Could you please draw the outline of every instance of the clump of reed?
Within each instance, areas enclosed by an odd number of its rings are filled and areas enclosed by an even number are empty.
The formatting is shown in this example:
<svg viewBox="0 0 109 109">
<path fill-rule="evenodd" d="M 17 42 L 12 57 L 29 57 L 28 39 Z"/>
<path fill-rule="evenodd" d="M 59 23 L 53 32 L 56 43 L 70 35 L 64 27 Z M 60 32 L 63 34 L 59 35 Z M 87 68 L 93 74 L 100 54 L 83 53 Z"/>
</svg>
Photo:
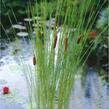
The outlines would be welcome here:
<svg viewBox="0 0 109 109">
<path fill-rule="evenodd" d="M 51 6 L 47 4 L 46 0 L 39 4 L 40 10 L 40 12 L 36 10 L 35 11 L 35 7 L 32 7 L 32 11 L 33 15 L 40 15 L 37 13 L 41 13 L 40 16 L 43 22 L 42 24 L 42 28 L 38 27 L 36 29 L 36 41 L 34 49 L 34 53 L 35 55 L 33 58 L 33 62 L 35 69 L 35 76 L 36 80 L 32 86 L 34 91 L 30 93 L 32 93 L 34 98 L 37 98 L 35 99 L 36 107 L 39 109 L 69 109 L 69 101 L 72 93 L 74 80 L 75 80 L 75 75 L 78 74 L 82 75 L 82 69 L 85 64 L 88 57 L 91 52 L 96 46 L 100 40 L 99 39 L 101 34 L 107 27 L 106 26 L 102 32 L 101 30 L 101 33 L 97 33 L 93 28 L 94 23 L 98 13 L 97 8 L 101 5 L 98 3 L 96 8 L 95 6 L 95 2 L 91 0 L 86 0 L 80 1 L 76 3 L 75 0 L 58 0 L 54 2 L 56 7 L 55 7 L 51 10 L 48 11 L 48 9 Z M 50 27 L 47 29 L 46 27 L 47 17 L 50 21 L 54 15 L 55 21 L 54 26 L 52 31 Z M 59 22 L 61 17 L 61 25 Z M 41 33 L 42 29 L 43 31 L 43 36 Z M 38 20 L 37 24 L 41 23 Z M 88 11 L 90 7 L 90 11 L 88 13 Z M 60 28 L 59 32 L 57 30 Z M 31 104 L 32 106 L 32 102 L 31 100 Z M 86 15 L 89 14 L 89 16 Z M 106 2 L 105 0 L 104 3 Z"/>
<path fill-rule="evenodd" d="M 69 109 L 69 103 L 70 99 L 73 89 L 73 84 L 75 79 L 75 75 L 77 74 L 82 75 L 82 70 L 85 64 L 87 59 L 91 52 L 96 46 L 100 40 L 99 39 L 102 33 L 108 27 L 106 27 L 99 33 L 98 34 L 94 28 L 93 30 L 93 26 L 96 18 L 98 14 L 98 7 L 102 8 L 102 5 L 107 1 L 105 0 L 104 1 L 100 7 L 100 1 L 95 8 L 95 4 L 94 0 L 81 0 L 77 2 L 75 1 L 77 0 L 56 0 L 51 3 L 49 3 L 45 0 L 41 0 L 41 2 L 37 3 L 33 6 L 30 5 L 29 10 L 30 8 L 32 15 L 33 19 L 36 15 L 41 18 L 41 21 L 37 19 L 37 22 L 33 20 L 34 24 L 38 25 L 36 29 L 35 27 L 36 35 L 36 40 L 33 49 L 34 49 L 33 58 L 34 71 L 29 68 L 28 69 L 27 73 L 24 74 L 26 78 L 29 91 L 30 105 L 30 109 L 35 109 L 33 108 L 40 109 Z M 54 20 L 55 18 L 55 21 L 53 29 L 50 28 L 51 25 L 49 23 L 49 28 L 46 28 L 46 24 L 48 19 L 51 20 L 53 16 Z M 41 27 L 39 26 L 41 23 Z"/>
</svg>

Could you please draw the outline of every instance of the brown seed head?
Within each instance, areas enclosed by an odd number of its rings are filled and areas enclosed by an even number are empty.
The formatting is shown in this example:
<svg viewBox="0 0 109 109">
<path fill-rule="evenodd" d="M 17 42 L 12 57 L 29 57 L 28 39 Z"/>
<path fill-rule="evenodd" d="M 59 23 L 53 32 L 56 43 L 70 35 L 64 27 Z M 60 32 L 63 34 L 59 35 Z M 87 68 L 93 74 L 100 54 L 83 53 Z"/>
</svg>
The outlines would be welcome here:
<svg viewBox="0 0 109 109">
<path fill-rule="evenodd" d="M 56 47 L 57 41 L 57 34 L 55 35 L 54 44 L 54 49 Z"/>
<path fill-rule="evenodd" d="M 33 65 L 36 65 L 36 58 L 34 54 L 33 59 Z"/>
<path fill-rule="evenodd" d="M 97 35 L 97 33 L 93 31 L 94 32 L 90 32 L 89 34 L 90 38 L 95 39 Z"/>
<path fill-rule="evenodd" d="M 77 40 L 77 44 L 79 44 L 82 38 L 81 35 Z"/>
<path fill-rule="evenodd" d="M 67 51 L 68 45 L 68 37 L 66 37 L 65 40 L 65 51 Z"/>
</svg>

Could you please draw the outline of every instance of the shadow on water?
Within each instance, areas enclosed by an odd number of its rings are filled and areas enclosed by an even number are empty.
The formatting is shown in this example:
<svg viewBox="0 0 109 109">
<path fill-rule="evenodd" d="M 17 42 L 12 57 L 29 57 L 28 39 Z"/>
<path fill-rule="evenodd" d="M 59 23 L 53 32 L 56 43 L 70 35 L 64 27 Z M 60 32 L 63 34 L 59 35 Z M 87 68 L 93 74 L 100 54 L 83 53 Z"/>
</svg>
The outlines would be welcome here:
<svg viewBox="0 0 109 109">
<path fill-rule="evenodd" d="M 86 91 L 85 95 L 87 98 L 91 98 L 92 89 L 93 85 L 92 87 L 93 83 L 93 82 L 97 81 L 94 79 L 97 78 L 98 74 L 97 76 L 97 72 L 94 71 L 93 68 L 89 68 L 88 71 L 86 78 Z"/>
<path fill-rule="evenodd" d="M 92 105 L 90 109 L 108 109 L 109 97 L 109 87 L 104 81 L 103 82 L 99 76 L 98 72 L 91 67 L 88 69 L 88 73 L 86 78 L 85 93 L 85 99 L 86 99 L 88 104 L 91 105 Z"/>
</svg>

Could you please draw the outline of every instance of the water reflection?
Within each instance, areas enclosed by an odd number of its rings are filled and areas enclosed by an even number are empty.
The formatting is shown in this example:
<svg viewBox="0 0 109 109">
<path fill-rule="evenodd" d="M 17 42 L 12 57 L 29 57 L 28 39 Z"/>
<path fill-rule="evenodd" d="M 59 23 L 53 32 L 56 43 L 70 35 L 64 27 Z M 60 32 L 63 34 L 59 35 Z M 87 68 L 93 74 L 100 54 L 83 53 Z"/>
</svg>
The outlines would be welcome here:
<svg viewBox="0 0 109 109">
<path fill-rule="evenodd" d="M 70 106 L 70 109 L 74 108 L 75 109 L 109 109 L 109 105 L 108 107 L 109 101 L 109 88 L 100 78 L 97 73 L 93 68 L 89 68 L 86 78 L 85 86 L 82 86 L 81 81 L 81 80 L 79 77 L 75 82 L 74 90 Z"/>
</svg>

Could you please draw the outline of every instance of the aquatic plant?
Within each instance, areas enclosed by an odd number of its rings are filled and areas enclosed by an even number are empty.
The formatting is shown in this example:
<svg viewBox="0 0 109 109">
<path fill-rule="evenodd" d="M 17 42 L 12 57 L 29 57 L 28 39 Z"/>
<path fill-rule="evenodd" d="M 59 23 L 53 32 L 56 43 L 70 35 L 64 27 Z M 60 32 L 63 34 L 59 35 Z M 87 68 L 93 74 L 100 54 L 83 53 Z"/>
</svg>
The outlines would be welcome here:
<svg viewBox="0 0 109 109">
<path fill-rule="evenodd" d="M 38 25 L 35 29 L 36 35 L 35 45 L 32 41 L 33 49 L 33 64 L 34 70 L 29 66 L 24 66 L 26 65 L 22 62 L 23 69 L 27 83 L 29 94 L 30 109 L 69 109 L 69 103 L 71 95 L 73 90 L 73 86 L 75 79 L 75 75 L 83 75 L 82 70 L 86 62 L 86 61 L 92 50 L 94 50 L 100 40 L 99 39 L 102 33 L 103 32 L 107 29 L 107 25 L 101 32 L 97 33 L 94 29 L 93 26 L 95 21 L 98 14 L 98 7 L 102 8 L 103 4 L 107 1 L 105 0 L 102 4 L 101 6 L 100 1 L 95 8 L 95 4 L 94 0 L 78 0 L 78 2 L 75 1 L 77 0 L 56 0 L 51 3 L 49 3 L 45 0 L 41 0 L 40 4 L 36 2 L 34 6 L 30 4 L 31 5 L 27 8 L 31 11 L 31 15 L 28 14 L 28 18 L 32 17 L 33 23 Z M 50 28 L 51 24 L 49 24 L 49 28 L 47 30 L 46 26 L 47 20 L 52 20 L 53 17 L 54 21 L 53 29 Z M 36 20 L 33 18 L 37 16 L 39 19 Z M 30 25 L 30 21 L 29 23 L 30 29 L 30 33 L 32 28 Z M 29 37 L 32 39 L 32 35 Z M 90 7 L 90 12 L 89 10 Z"/>
<path fill-rule="evenodd" d="M 36 29 L 36 42 L 34 46 L 34 53 L 35 55 L 33 57 L 34 73 L 30 72 L 25 74 L 28 78 L 27 81 L 29 86 L 30 96 L 30 108 L 33 109 L 35 103 L 35 107 L 41 109 L 69 109 L 69 103 L 73 88 L 73 84 L 75 79 L 75 75 L 78 74 L 82 75 L 82 72 L 80 72 L 85 64 L 88 57 L 92 50 L 95 48 L 99 41 L 99 38 L 103 31 L 107 30 L 107 25 L 101 32 L 97 33 L 96 34 L 95 29 L 93 33 L 93 25 L 97 16 L 98 12 L 97 9 L 102 7 L 102 5 L 107 1 L 105 0 L 104 1 L 101 6 L 100 6 L 99 2 L 95 8 L 95 2 L 91 0 L 86 0 L 80 1 L 76 4 L 74 6 L 74 1 L 68 0 L 58 0 L 54 3 L 56 3 L 56 8 L 53 10 L 48 14 L 47 15 L 49 5 L 44 5 L 47 3 L 46 0 L 41 3 L 40 2 L 39 7 L 41 7 L 40 12 L 35 9 L 35 7 L 32 7 L 31 10 L 33 17 L 39 13 L 43 23 L 41 23 L 42 28 L 38 27 Z M 51 20 L 54 15 L 55 21 L 55 22 L 53 30 L 50 28 L 47 29 L 46 26 L 47 19 Z M 34 79 L 29 78 L 27 75 L 34 75 Z M 84 48 L 89 42 L 89 46 L 84 50 Z M 40 22 L 41 21 L 34 22 L 37 23 L 39 26 Z M 60 24 L 59 22 L 61 17 L 62 23 Z M 75 28 L 75 32 L 71 30 Z M 90 8 L 90 11 L 86 11 Z M 86 16 L 88 12 L 89 16 Z M 59 32 L 57 30 L 60 28 Z M 85 19 L 87 19 L 87 23 L 86 21 Z M 42 42 L 43 39 L 43 44 Z"/>
</svg>

